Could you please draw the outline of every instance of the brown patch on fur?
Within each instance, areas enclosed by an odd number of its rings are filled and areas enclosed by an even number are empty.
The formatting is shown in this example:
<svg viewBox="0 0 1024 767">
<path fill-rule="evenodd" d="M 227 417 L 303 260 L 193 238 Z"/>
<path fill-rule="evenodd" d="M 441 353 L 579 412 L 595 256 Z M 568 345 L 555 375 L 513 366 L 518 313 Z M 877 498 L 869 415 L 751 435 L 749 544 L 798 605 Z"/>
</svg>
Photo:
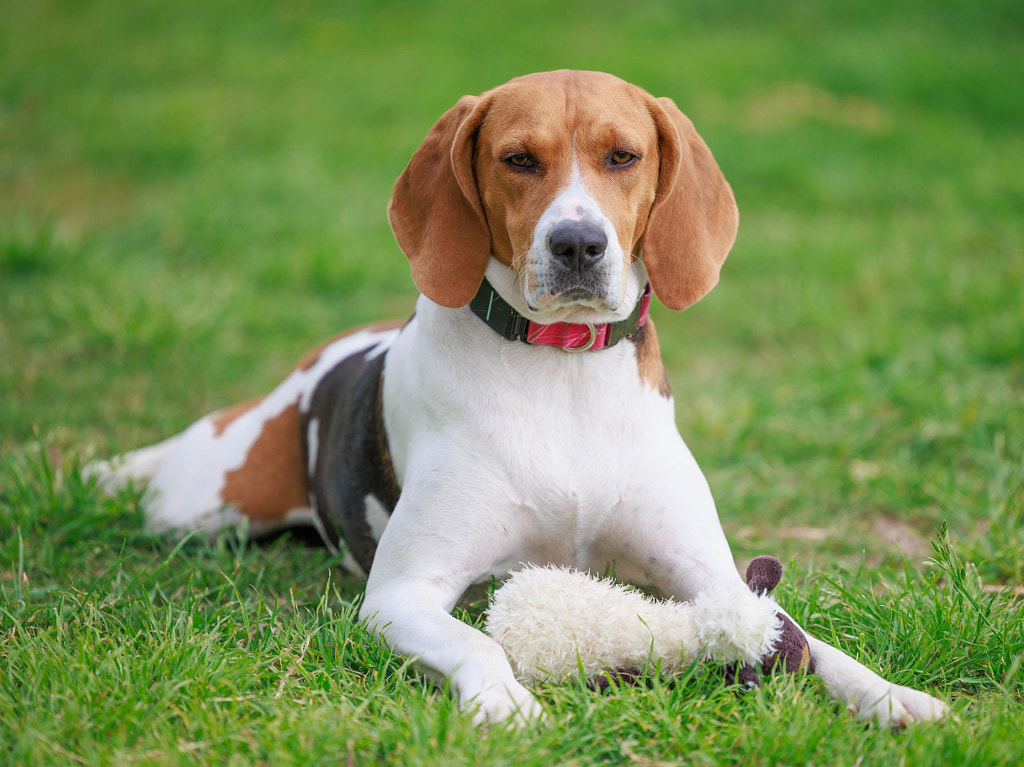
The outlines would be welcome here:
<svg viewBox="0 0 1024 767">
<path fill-rule="evenodd" d="M 282 519 L 288 511 L 309 507 L 309 498 L 305 466 L 300 436 L 298 404 L 293 404 L 273 418 L 266 421 L 260 434 L 251 446 L 242 466 L 226 474 L 221 496 L 222 501 L 233 506 L 253 520 L 269 521 Z"/>
<path fill-rule="evenodd" d="M 214 435 L 218 437 L 236 420 L 261 402 L 264 397 L 257 397 L 249 401 L 225 408 L 217 412 L 210 418 L 214 429 Z"/>
<path fill-rule="evenodd" d="M 305 354 L 300 360 L 295 370 L 302 371 L 308 370 L 316 364 L 325 349 L 337 341 L 361 331 L 368 330 L 378 332 L 382 332 L 403 327 L 409 321 L 406 319 L 370 323 L 347 330 L 323 342 Z"/>
<path fill-rule="evenodd" d="M 665 397 L 671 397 L 671 391 L 668 379 L 663 365 L 656 333 L 653 321 L 649 317 L 647 321 L 632 337 L 634 343 L 639 375 L 642 381 Z"/>
</svg>

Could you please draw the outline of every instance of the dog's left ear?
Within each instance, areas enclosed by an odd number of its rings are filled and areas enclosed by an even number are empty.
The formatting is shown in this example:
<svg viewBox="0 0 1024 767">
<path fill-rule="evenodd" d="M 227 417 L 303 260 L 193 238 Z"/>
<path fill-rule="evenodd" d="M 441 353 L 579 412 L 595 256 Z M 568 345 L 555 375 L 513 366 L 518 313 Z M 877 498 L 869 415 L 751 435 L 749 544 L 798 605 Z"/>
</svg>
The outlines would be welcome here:
<svg viewBox="0 0 1024 767">
<path fill-rule="evenodd" d="M 738 211 L 733 194 L 709 149 L 688 119 L 669 98 L 652 98 L 650 108 L 658 130 L 660 158 L 658 190 L 642 240 L 643 260 L 656 295 L 664 305 L 673 310 L 682 310 L 696 302 L 714 287 L 718 280 L 720 269 L 735 239 L 738 226 Z"/>
</svg>

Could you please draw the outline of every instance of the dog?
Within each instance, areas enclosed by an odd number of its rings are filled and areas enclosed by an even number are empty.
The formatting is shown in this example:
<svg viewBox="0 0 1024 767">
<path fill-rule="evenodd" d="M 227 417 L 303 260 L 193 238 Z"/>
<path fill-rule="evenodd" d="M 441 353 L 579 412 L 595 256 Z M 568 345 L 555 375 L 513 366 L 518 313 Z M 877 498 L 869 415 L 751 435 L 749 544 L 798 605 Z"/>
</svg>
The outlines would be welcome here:
<svg viewBox="0 0 1024 767">
<path fill-rule="evenodd" d="M 522 76 L 478 96 L 464 96 L 431 128 L 395 184 L 388 217 L 421 295 L 408 322 L 364 327 L 314 349 L 268 396 L 208 415 L 177 436 L 103 464 L 96 470 L 109 488 L 135 479 L 149 482 L 144 501 L 148 522 L 155 530 L 216 530 L 241 525 L 257 535 L 300 524 L 314 525 L 330 548 L 346 551 L 344 566 L 367 579 L 360 617 L 399 654 L 417 658 L 424 670 L 448 679 L 458 702 L 480 722 L 524 722 L 543 716 L 538 701 L 516 678 L 495 641 L 450 614 L 466 588 L 532 564 L 557 564 L 600 573 L 613 567 L 617 577 L 683 601 L 714 590 L 744 589 L 706 480 L 675 426 L 673 400 L 648 309 L 652 294 L 671 310 L 684 310 L 712 289 L 735 238 L 739 218 L 733 194 L 706 144 L 676 105 L 606 73 L 559 71 Z M 862 718 L 893 724 L 946 717 L 948 705 L 922 692 L 891 684 L 846 654 L 807 634 L 812 666 L 832 696 Z"/>
</svg>

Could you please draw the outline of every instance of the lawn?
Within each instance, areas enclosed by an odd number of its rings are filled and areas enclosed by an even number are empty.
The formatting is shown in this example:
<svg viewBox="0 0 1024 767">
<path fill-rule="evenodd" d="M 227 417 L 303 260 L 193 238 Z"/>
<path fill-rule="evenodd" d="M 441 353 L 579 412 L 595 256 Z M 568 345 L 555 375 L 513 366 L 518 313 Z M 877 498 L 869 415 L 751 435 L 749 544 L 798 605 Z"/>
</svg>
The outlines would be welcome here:
<svg viewBox="0 0 1024 767">
<path fill-rule="evenodd" d="M 1024 748 L 1024 137 L 1024 8 L 1017 0 L 637 1 L 626 6 L 598 0 L 487 3 L 464 1 L 4 0 L 0 8 L 0 750 L 10 764 L 657 764 L 1010 764 Z M 260 393 L 276 383 L 306 349 L 348 326 L 411 312 L 416 293 L 384 214 L 392 182 L 433 121 L 463 93 L 478 93 L 518 74 L 562 67 L 608 70 L 676 102 L 695 122 L 734 188 L 741 211 L 740 236 L 714 292 L 682 315 L 654 308 L 682 432 L 708 476 L 740 567 L 758 553 L 774 553 L 788 565 L 777 598 L 803 624 L 888 676 L 950 700 L 960 721 L 892 731 L 855 722 L 832 705 L 814 678 L 777 680 L 741 696 L 702 667 L 669 684 L 652 679 L 598 696 L 577 683 L 541 688 L 548 724 L 517 733 L 475 730 L 447 696 L 370 638 L 352 618 L 361 588 L 325 551 L 284 539 L 259 547 L 226 540 L 166 540 L 144 532 L 137 490 L 106 498 L 79 474 L 82 463 L 167 436 L 210 410 Z"/>
</svg>

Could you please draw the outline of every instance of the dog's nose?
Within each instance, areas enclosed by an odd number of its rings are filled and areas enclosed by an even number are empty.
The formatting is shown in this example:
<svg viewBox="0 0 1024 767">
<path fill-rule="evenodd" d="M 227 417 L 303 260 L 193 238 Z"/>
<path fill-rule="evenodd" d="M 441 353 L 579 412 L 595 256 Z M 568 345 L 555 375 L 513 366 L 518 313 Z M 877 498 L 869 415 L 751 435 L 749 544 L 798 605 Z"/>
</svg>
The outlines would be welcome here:
<svg viewBox="0 0 1024 767">
<path fill-rule="evenodd" d="M 550 251 L 555 258 L 563 263 L 565 267 L 578 272 L 583 272 L 601 259 L 608 245 L 608 240 L 603 228 L 591 222 L 567 221 L 556 225 L 549 234 L 548 241 Z"/>
</svg>

